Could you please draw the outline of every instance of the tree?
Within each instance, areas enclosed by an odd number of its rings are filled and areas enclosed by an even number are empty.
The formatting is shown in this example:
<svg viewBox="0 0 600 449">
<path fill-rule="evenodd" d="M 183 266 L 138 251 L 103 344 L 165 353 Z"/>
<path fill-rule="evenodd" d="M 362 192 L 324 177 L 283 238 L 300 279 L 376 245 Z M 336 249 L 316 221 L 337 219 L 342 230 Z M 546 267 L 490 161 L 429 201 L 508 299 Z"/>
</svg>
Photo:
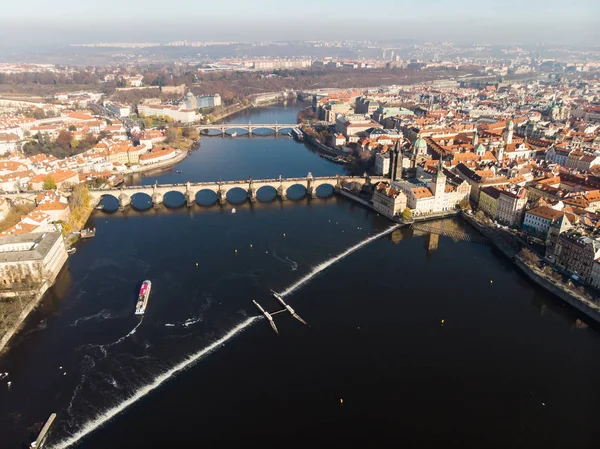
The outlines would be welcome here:
<svg viewBox="0 0 600 449">
<path fill-rule="evenodd" d="M 166 137 L 166 142 L 168 143 L 172 143 L 176 141 L 178 137 L 178 133 L 177 129 L 173 127 L 169 127 L 167 130 Z"/>
<path fill-rule="evenodd" d="M 412 213 L 410 209 L 406 207 L 402 213 L 402 217 L 404 220 L 408 220 L 412 219 Z"/>
<path fill-rule="evenodd" d="M 523 248 L 519 253 L 520 258 L 525 264 L 533 266 L 537 266 L 539 262 L 539 257 L 531 250 L 527 248 Z"/>
<path fill-rule="evenodd" d="M 86 208 L 89 207 L 89 192 L 87 188 L 83 183 L 74 185 L 69 198 L 69 204 L 72 209 Z"/>
<path fill-rule="evenodd" d="M 43 185 L 43 190 L 52 190 L 57 188 L 57 186 L 54 178 L 52 175 L 48 175 L 44 178 Z"/>
<path fill-rule="evenodd" d="M 77 129 L 74 125 L 71 125 L 68 127 L 68 131 L 73 132 L 77 130 Z"/>
<path fill-rule="evenodd" d="M 71 143 L 73 139 L 72 133 L 66 130 L 62 130 L 59 134 L 56 141 L 57 144 L 64 149 L 69 148 Z"/>
<path fill-rule="evenodd" d="M 471 210 L 471 206 L 469 200 L 465 198 L 466 199 L 461 200 L 459 204 L 459 208 L 464 211 L 465 210 Z"/>
<path fill-rule="evenodd" d="M 71 148 L 74 150 L 76 150 L 79 145 L 80 142 L 76 139 L 72 139 L 70 143 Z"/>
<path fill-rule="evenodd" d="M 153 125 L 153 121 L 151 117 L 145 117 L 143 121 L 145 129 L 146 128 L 151 128 Z"/>
</svg>

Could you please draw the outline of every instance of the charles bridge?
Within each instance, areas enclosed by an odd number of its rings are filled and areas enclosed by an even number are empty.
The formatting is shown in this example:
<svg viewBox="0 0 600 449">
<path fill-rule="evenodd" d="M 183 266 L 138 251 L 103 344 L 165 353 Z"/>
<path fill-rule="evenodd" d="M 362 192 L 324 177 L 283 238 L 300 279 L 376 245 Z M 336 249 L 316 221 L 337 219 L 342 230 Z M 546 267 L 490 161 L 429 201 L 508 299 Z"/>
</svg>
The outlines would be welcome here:
<svg viewBox="0 0 600 449">
<path fill-rule="evenodd" d="M 307 177 L 295 178 L 281 178 L 256 180 L 252 179 L 237 181 L 201 182 L 189 182 L 181 184 L 160 184 L 104 189 L 89 189 L 90 203 L 95 206 L 106 196 L 111 196 L 117 199 L 121 210 L 130 205 L 133 196 L 137 194 L 144 194 L 150 197 L 154 206 L 160 205 L 163 201 L 165 194 L 172 192 L 180 192 L 185 198 L 186 203 L 189 207 L 195 202 L 196 196 L 200 191 L 207 190 L 215 193 L 219 204 L 225 204 L 227 200 L 227 192 L 236 188 L 240 188 L 246 191 L 249 201 L 253 202 L 257 201 L 257 193 L 261 188 L 268 187 L 275 189 L 279 198 L 283 200 L 287 200 L 287 192 L 290 187 L 298 185 L 303 186 L 306 191 L 306 196 L 313 198 L 317 197 L 316 189 L 323 185 L 329 185 L 337 190 L 354 187 L 359 188 L 388 179 L 383 177 L 357 176 L 347 176 L 339 175 L 331 177 L 314 177 L 309 173 Z"/>
<path fill-rule="evenodd" d="M 248 135 L 252 135 L 255 130 L 262 129 L 273 131 L 277 134 L 284 129 L 291 130 L 299 125 L 297 124 L 277 124 L 279 123 L 271 124 L 235 124 L 231 123 L 229 124 L 222 124 L 202 125 L 196 126 L 197 130 L 204 135 L 207 135 L 208 131 L 214 130 L 220 132 L 222 136 L 226 135 L 227 131 L 238 129 L 248 131 Z"/>
</svg>

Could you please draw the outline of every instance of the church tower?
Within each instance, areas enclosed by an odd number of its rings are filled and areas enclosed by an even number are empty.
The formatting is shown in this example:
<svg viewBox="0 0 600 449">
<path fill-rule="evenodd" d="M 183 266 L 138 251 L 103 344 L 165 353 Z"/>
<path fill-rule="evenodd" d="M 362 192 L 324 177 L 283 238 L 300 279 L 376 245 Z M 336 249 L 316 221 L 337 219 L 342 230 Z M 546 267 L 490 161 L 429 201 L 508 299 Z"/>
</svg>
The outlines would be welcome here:
<svg viewBox="0 0 600 449">
<path fill-rule="evenodd" d="M 514 128 L 514 124 L 512 120 L 509 120 L 509 121 L 505 130 L 503 134 L 503 139 L 506 143 L 507 145 L 512 143 Z"/>
<path fill-rule="evenodd" d="M 478 132 L 476 128 L 475 131 L 473 135 L 472 142 L 472 146 L 475 147 L 477 146 L 478 142 Z"/>
<path fill-rule="evenodd" d="M 446 177 L 443 171 L 443 157 L 440 157 L 438 164 L 437 171 L 433 179 L 431 186 L 431 190 L 435 197 L 437 202 L 438 198 L 442 198 L 445 193 L 446 181 Z"/>
</svg>

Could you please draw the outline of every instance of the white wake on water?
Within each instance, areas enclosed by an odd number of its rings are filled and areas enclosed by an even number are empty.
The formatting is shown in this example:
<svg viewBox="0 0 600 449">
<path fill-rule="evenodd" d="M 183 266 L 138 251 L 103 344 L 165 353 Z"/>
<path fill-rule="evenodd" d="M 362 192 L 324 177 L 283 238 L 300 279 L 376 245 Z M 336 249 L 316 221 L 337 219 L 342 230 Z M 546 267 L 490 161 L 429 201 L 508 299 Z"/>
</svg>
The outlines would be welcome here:
<svg viewBox="0 0 600 449">
<path fill-rule="evenodd" d="M 263 316 L 254 316 L 240 323 L 219 339 L 203 349 L 191 355 L 170 369 L 156 377 L 153 381 L 141 388 L 117 405 L 96 416 L 81 427 L 75 434 L 52 445 L 49 449 L 64 449 L 73 445 L 90 433 L 102 426 L 131 405 L 157 388 L 177 373 L 189 367 L 202 358 L 210 353 L 258 320 Z M 344 258 L 373 241 L 396 230 L 401 225 L 395 225 L 362 241 L 336 256 L 316 266 L 309 273 L 280 293 L 282 297 L 289 295 L 328 267 Z M 108 345 L 102 345 L 101 349 L 119 343 L 129 336 L 133 335 L 142 322 L 141 320 L 127 335 Z"/>
<path fill-rule="evenodd" d="M 384 231 L 367 238 L 338 255 L 333 257 L 328 260 L 323 262 L 315 267 L 307 274 L 286 289 L 279 293 L 280 296 L 285 297 L 287 296 L 309 281 L 314 277 L 327 268 L 337 262 L 373 241 L 383 236 L 392 232 L 401 225 L 394 225 Z"/>
<path fill-rule="evenodd" d="M 228 333 L 205 348 L 193 354 L 165 372 L 159 375 L 150 383 L 139 389 L 128 398 L 114 407 L 109 409 L 86 423 L 81 429 L 71 436 L 49 447 L 52 449 L 62 449 L 70 447 L 84 437 L 109 421 L 128 407 L 160 386 L 178 372 L 187 368 L 225 343 L 232 338 L 238 333 L 262 317 L 251 317 L 233 328 Z"/>
</svg>

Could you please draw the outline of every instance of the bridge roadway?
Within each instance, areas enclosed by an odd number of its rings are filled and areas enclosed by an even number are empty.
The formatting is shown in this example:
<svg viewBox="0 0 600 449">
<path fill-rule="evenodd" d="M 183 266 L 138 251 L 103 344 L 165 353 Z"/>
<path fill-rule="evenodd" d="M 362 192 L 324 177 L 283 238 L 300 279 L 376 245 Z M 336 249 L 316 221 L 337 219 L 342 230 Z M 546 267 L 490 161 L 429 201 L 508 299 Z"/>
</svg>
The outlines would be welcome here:
<svg viewBox="0 0 600 449">
<path fill-rule="evenodd" d="M 263 129 L 274 131 L 276 135 L 283 129 L 290 129 L 296 128 L 299 124 L 277 124 L 279 123 L 271 124 L 236 124 L 230 123 L 228 124 L 223 124 L 201 125 L 195 127 L 200 133 L 212 130 L 220 131 L 222 136 L 225 136 L 226 132 L 233 129 L 240 129 L 247 130 L 249 135 L 252 135 L 254 130 Z"/>
<path fill-rule="evenodd" d="M 215 193 L 220 204 L 225 204 L 227 200 L 227 191 L 236 188 L 240 188 L 246 191 L 249 201 L 253 202 L 257 200 L 257 191 L 264 187 L 271 187 L 275 189 L 278 197 L 283 200 L 287 199 L 287 191 L 291 186 L 300 185 L 305 188 L 307 197 L 315 198 L 317 187 L 324 185 L 330 185 L 336 189 L 340 189 L 351 184 L 361 187 L 388 179 L 384 177 L 353 176 L 313 177 L 309 172 L 308 177 L 296 178 L 282 178 L 255 180 L 208 182 L 202 182 L 178 184 L 159 184 L 140 186 L 128 186 L 120 188 L 104 189 L 89 189 L 90 203 L 95 206 L 106 196 L 114 196 L 119 202 L 119 206 L 121 210 L 130 205 L 132 196 L 140 193 L 148 195 L 155 207 L 161 204 L 166 194 L 172 192 L 178 192 L 184 195 L 187 205 L 191 206 L 195 201 L 197 193 L 203 190 L 209 190 Z"/>
</svg>

